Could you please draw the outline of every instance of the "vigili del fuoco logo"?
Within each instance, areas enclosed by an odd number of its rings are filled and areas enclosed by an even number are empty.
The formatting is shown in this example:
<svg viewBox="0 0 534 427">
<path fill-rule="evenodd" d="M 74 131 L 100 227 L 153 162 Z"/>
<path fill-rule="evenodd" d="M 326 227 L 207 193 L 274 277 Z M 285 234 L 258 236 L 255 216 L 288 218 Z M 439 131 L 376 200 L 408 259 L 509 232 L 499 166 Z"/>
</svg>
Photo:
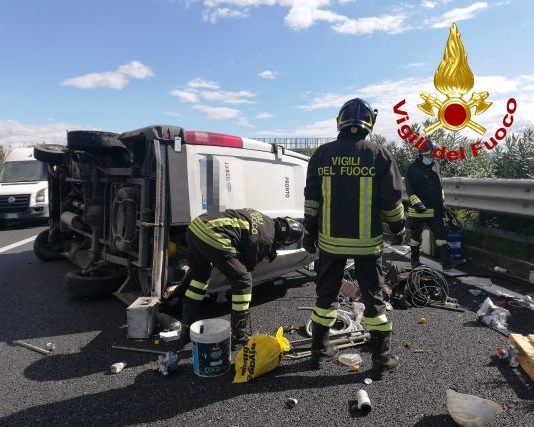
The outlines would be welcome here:
<svg viewBox="0 0 534 427">
<path fill-rule="evenodd" d="M 399 117 L 396 121 L 398 127 L 397 132 L 401 139 L 423 152 L 426 145 L 425 136 L 429 136 L 438 129 L 442 128 L 449 131 L 460 131 L 467 127 L 481 135 L 485 135 L 486 129 L 478 120 L 478 116 L 487 111 L 492 105 L 488 91 L 471 93 L 470 99 L 468 95 L 474 85 L 474 76 L 467 60 L 467 54 L 463 45 L 457 25 L 453 23 L 445 48 L 444 55 L 434 75 L 434 86 L 445 98 L 438 95 L 434 96 L 426 92 L 421 92 L 420 97 L 423 102 L 416 106 L 428 116 L 436 118 L 435 122 L 424 128 L 424 136 L 414 132 L 409 124 L 408 112 L 404 111 L 406 99 L 401 100 L 393 108 L 393 112 Z M 506 113 L 503 117 L 502 124 L 487 141 L 478 140 L 468 146 L 474 156 L 478 156 L 483 149 L 492 150 L 506 137 L 507 131 L 513 123 L 517 104 L 515 98 L 509 98 L 506 104 Z M 457 160 L 464 160 L 466 156 L 466 149 L 462 146 L 455 150 L 448 150 L 444 146 L 434 149 L 433 156 L 440 159 Z"/>
</svg>

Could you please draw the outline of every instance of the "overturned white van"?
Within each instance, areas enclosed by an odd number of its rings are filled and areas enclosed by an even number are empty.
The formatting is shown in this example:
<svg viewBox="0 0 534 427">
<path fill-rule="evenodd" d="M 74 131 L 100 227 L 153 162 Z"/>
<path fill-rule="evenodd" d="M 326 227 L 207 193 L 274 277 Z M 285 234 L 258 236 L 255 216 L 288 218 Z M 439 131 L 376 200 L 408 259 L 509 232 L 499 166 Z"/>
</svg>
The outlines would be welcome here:
<svg viewBox="0 0 534 427">
<path fill-rule="evenodd" d="M 35 157 L 50 165 L 50 228 L 37 237 L 34 248 L 37 256 L 46 261 L 66 256 L 81 268 L 66 275 L 67 289 L 75 296 L 91 296 L 114 292 L 128 304 L 139 296 L 152 296 L 161 298 L 167 288 L 178 282 L 187 269 L 184 233 L 188 225 L 197 216 L 206 212 L 217 212 L 229 208 L 254 208 L 272 217 L 285 216 L 303 218 L 303 193 L 308 157 L 269 144 L 244 138 L 207 132 L 187 131 L 175 126 L 151 126 L 118 135 L 106 132 L 82 131 L 69 131 L 67 146 L 42 145 L 35 147 Z M 281 250 L 274 263 L 261 263 L 254 273 L 255 284 L 270 280 L 310 264 L 315 258 L 296 245 L 288 250 Z M 225 285 L 221 275 L 214 271 L 211 282 L 211 290 L 222 290 Z"/>
<path fill-rule="evenodd" d="M 33 147 L 23 147 L 21 148 L 16 148 L 9 152 L 0 170 L 0 222 L 11 220 L 40 219 L 44 219 L 48 218 L 48 184 L 47 165 L 37 161 L 34 157 L 34 151 Z"/>
</svg>

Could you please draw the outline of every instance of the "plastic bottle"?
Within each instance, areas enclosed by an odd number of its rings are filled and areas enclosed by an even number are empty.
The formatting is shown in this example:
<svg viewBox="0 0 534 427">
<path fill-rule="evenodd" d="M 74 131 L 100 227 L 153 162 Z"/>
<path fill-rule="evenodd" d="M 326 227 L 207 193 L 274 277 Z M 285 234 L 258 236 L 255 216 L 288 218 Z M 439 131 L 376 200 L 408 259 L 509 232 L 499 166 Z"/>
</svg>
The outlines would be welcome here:
<svg viewBox="0 0 534 427">
<path fill-rule="evenodd" d="M 370 400 L 368 394 L 365 390 L 361 389 L 357 392 L 358 408 L 358 409 L 364 413 L 366 413 L 370 412 L 372 408 Z"/>
</svg>

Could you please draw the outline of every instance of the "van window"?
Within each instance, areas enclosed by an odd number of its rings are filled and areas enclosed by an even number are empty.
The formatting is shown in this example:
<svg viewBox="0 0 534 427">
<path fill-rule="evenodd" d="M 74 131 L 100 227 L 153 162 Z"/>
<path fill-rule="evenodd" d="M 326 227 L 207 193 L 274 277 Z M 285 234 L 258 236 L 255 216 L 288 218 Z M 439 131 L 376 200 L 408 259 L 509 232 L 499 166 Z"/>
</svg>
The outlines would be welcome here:
<svg viewBox="0 0 534 427">
<path fill-rule="evenodd" d="M 5 162 L 0 172 L 0 182 L 5 183 L 40 181 L 47 181 L 47 165 L 39 161 L 29 161 L 19 161 Z"/>
</svg>

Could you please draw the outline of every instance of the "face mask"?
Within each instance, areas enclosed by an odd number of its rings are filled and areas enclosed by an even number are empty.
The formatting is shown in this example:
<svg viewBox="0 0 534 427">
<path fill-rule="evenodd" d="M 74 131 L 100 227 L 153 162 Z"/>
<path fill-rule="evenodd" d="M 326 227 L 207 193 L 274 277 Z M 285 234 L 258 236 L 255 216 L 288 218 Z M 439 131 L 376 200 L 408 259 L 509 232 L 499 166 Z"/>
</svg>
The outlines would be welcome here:
<svg viewBox="0 0 534 427">
<path fill-rule="evenodd" d="M 431 165 L 434 161 L 435 160 L 431 157 L 427 157 L 425 155 L 422 159 L 423 164 L 427 165 Z"/>
</svg>

